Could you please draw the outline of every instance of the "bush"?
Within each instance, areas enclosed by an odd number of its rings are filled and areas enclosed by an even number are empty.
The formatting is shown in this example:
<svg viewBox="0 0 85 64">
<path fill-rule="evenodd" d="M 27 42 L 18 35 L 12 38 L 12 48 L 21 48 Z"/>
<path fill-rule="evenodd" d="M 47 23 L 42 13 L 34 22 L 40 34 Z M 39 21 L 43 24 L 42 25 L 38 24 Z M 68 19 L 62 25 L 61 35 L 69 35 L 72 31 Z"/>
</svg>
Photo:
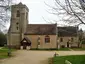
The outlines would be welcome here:
<svg viewBox="0 0 85 64">
<path fill-rule="evenodd" d="M 85 44 L 85 40 L 84 41 L 83 39 L 82 44 Z"/>
<path fill-rule="evenodd" d="M 5 46 L 3 45 L 7 43 L 7 40 L 6 35 L 0 32 L 0 46 Z"/>
</svg>

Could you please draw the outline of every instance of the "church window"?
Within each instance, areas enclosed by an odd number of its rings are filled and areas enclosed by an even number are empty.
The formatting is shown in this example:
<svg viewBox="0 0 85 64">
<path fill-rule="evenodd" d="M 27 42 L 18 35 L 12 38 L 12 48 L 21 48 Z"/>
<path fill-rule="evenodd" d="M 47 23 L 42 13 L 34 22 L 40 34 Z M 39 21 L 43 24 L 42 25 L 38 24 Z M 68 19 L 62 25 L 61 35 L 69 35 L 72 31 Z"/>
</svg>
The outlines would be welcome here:
<svg viewBox="0 0 85 64">
<path fill-rule="evenodd" d="M 40 45 L 40 35 L 38 38 L 38 45 Z"/>
<path fill-rule="evenodd" d="M 17 15 L 15 16 L 20 17 L 20 12 L 21 11 L 17 10 Z"/>
<path fill-rule="evenodd" d="M 50 43 L 50 38 L 47 34 L 47 36 L 45 36 L 45 43 Z"/>
<path fill-rule="evenodd" d="M 18 25 L 19 23 L 17 21 L 16 26 L 17 26 L 16 28 L 18 31 Z"/>
<path fill-rule="evenodd" d="M 18 31 L 18 26 L 17 29 Z"/>
<path fill-rule="evenodd" d="M 63 38 L 60 38 L 60 42 L 63 42 Z"/>
<path fill-rule="evenodd" d="M 40 42 L 38 42 L 38 45 L 40 45 Z"/>
<path fill-rule="evenodd" d="M 17 22 L 16 24 L 18 25 L 20 23 Z"/>
<path fill-rule="evenodd" d="M 71 42 L 73 42 L 73 40 L 75 39 L 71 38 Z"/>
</svg>

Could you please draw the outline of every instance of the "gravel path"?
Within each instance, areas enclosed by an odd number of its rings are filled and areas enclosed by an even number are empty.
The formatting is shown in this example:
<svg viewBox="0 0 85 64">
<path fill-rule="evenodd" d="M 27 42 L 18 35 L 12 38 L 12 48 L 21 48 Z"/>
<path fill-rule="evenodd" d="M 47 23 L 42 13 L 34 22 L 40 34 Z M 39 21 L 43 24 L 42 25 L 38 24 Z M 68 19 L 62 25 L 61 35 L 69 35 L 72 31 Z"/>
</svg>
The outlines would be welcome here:
<svg viewBox="0 0 85 64">
<path fill-rule="evenodd" d="M 27 50 L 29 51 L 25 50 L 18 50 L 15 54 L 17 55 L 14 57 L 9 58 L 1 61 L 0 64 L 48 64 L 48 58 L 54 57 L 53 56 L 55 52 L 55 51 L 33 51 Z M 85 54 L 85 51 L 56 51 L 56 53 L 60 55 L 60 56 L 67 55 L 78 55 Z"/>
<path fill-rule="evenodd" d="M 85 55 L 85 51 L 56 51 L 57 54 L 59 54 L 59 56 L 63 56 L 72 55 Z"/>
<path fill-rule="evenodd" d="M 54 52 L 46 51 L 31 51 L 27 50 L 29 51 L 25 50 L 20 50 L 18 51 L 14 54 L 18 54 L 16 56 L 8 59 L 3 60 L 0 64 L 48 64 L 48 58 L 53 57 Z"/>
</svg>

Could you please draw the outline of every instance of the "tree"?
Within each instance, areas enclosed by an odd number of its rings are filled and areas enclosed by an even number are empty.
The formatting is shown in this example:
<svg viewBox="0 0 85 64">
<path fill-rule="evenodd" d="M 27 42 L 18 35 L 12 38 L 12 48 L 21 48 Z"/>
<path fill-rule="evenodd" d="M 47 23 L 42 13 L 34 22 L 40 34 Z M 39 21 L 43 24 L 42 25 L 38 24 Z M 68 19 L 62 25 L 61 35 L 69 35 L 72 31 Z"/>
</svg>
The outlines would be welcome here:
<svg viewBox="0 0 85 64">
<path fill-rule="evenodd" d="M 12 3 L 13 5 L 13 0 L 0 0 L 0 31 L 3 31 L 5 29 L 8 29 L 6 27 L 10 20 L 10 19 L 11 13 L 10 15 L 11 7 Z M 2 29 L 2 28 L 3 28 L 3 29 Z"/>
<path fill-rule="evenodd" d="M 55 7 L 51 6 L 49 7 L 51 7 L 53 11 L 52 14 L 57 15 L 61 18 L 60 21 L 62 21 L 70 25 L 78 25 L 79 27 L 80 24 L 84 24 L 85 26 L 85 20 L 84 22 L 85 18 L 85 13 L 82 8 L 79 1 L 77 0 L 55 0 Z M 49 5 L 48 4 L 48 6 L 49 6 Z M 50 11 L 50 13 L 51 13 L 51 12 Z"/>
<path fill-rule="evenodd" d="M 7 43 L 7 40 L 6 35 L 1 32 L 0 33 L 0 46 L 5 46 L 3 45 Z"/>
</svg>

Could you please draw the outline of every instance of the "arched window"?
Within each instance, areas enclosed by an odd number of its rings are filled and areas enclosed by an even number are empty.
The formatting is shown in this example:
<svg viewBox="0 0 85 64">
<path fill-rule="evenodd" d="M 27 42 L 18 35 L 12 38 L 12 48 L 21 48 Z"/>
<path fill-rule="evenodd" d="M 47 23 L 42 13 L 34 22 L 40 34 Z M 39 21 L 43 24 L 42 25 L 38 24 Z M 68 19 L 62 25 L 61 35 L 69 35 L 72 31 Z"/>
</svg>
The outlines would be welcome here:
<svg viewBox="0 0 85 64">
<path fill-rule="evenodd" d="M 18 31 L 18 26 L 17 29 Z"/>
<path fill-rule="evenodd" d="M 40 35 L 38 38 L 38 45 L 40 45 Z"/>
<path fill-rule="evenodd" d="M 63 38 L 60 38 L 60 42 L 63 42 Z"/>
<path fill-rule="evenodd" d="M 17 10 L 17 14 L 16 17 L 20 17 L 20 12 L 21 11 Z"/>
<path fill-rule="evenodd" d="M 20 24 L 18 23 L 17 21 L 16 25 Z"/>
<path fill-rule="evenodd" d="M 16 24 L 17 27 L 16 27 L 18 31 L 18 23 L 19 25 L 18 21 Z"/>
<path fill-rule="evenodd" d="M 75 41 L 73 40 L 75 39 L 71 38 L 71 42 Z"/>
<path fill-rule="evenodd" d="M 50 43 L 50 38 L 47 34 L 45 37 L 45 43 Z"/>
</svg>

